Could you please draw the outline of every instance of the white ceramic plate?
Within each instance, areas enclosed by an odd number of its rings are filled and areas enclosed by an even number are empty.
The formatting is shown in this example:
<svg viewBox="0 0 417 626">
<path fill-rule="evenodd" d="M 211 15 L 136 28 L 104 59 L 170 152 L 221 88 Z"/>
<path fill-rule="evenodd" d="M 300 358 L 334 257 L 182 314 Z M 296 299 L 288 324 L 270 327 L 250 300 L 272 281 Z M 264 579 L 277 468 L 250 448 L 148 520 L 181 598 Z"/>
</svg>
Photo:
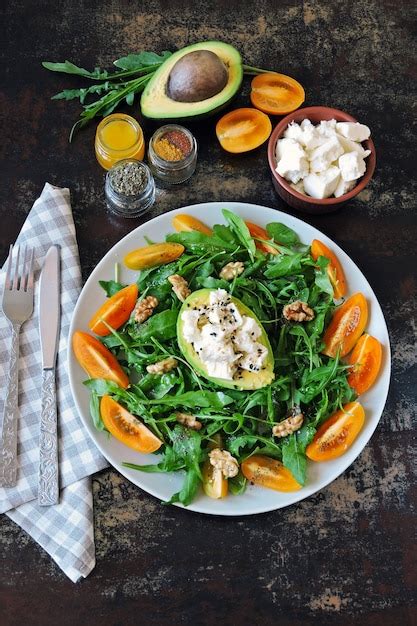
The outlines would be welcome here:
<svg viewBox="0 0 417 626">
<path fill-rule="evenodd" d="M 310 243 L 314 238 L 318 238 L 335 251 L 344 269 L 348 283 L 348 293 L 364 292 L 370 309 L 367 331 L 378 338 L 383 344 L 383 359 L 382 368 L 376 383 L 361 399 L 366 412 L 365 426 L 350 449 L 342 456 L 334 460 L 322 463 L 309 462 L 306 486 L 297 492 L 283 493 L 252 486 L 241 496 L 230 496 L 221 500 L 212 500 L 201 492 L 187 509 L 203 513 L 230 516 L 260 513 L 285 507 L 303 499 L 323 488 L 344 472 L 360 453 L 371 437 L 380 419 L 387 398 L 390 376 L 390 350 L 388 332 L 381 308 L 373 291 L 363 274 L 345 252 L 320 231 L 298 219 L 273 209 L 251 204 L 232 202 L 213 202 L 184 207 L 157 217 L 134 230 L 115 245 L 104 257 L 94 270 L 84 286 L 74 311 L 70 332 L 70 339 L 75 329 L 88 330 L 88 322 L 100 302 L 104 301 L 103 292 L 97 281 L 111 279 L 114 275 L 114 263 L 119 262 L 122 268 L 121 281 L 125 283 L 134 282 L 137 273 L 125 268 L 122 263 L 124 255 L 133 249 L 145 245 L 145 235 L 155 241 L 163 241 L 166 234 L 173 231 L 171 220 L 176 213 L 188 213 L 211 225 L 225 222 L 220 209 L 227 208 L 235 212 L 245 219 L 263 226 L 270 222 L 281 222 L 294 229 L 304 243 Z M 143 473 L 123 467 L 122 463 L 127 462 L 143 464 L 155 462 L 155 455 L 141 455 L 125 446 L 115 439 L 95 430 L 89 414 L 89 392 L 81 382 L 87 377 L 75 360 L 70 347 L 68 355 L 70 381 L 73 395 L 80 415 L 92 439 L 102 453 L 117 470 L 136 485 L 163 501 L 180 489 L 183 478 L 180 474 L 153 474 Z"/>
</svg>

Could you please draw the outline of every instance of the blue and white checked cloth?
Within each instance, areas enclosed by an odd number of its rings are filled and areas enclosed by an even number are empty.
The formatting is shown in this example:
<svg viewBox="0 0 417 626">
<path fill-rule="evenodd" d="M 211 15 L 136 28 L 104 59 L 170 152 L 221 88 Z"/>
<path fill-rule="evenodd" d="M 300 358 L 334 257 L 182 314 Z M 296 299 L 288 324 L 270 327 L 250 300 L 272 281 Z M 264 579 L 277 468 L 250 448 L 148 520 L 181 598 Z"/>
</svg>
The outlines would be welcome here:
<svg viewBox="0 0 417 626">
<path fill-rule="evenodd" d="M 0 513 L 5 513 L 18 524 L 44 548 L 73 582 L 87 576 L 95 566 L 92 493 L 90 475 L 106 467 L 107 463 L 93 444 L 79 417 L 71 395 L 66 362 L 68 335 L 72 314 L 81 286 L 80 264 L 68 189 L 56 188 L 47 183 L 29 214 L 15 244 L 34 246 L 35 252 L 35 304 L 33 317 L 22 326 L 20 346 L 19 375 L 18 481 L 16 488 L 0 488 Z M 39 422 L 41 406 L 41 357 L 38 327 L 38 299 L 39 275 L 46 252 L 51 244 L 61 244 L 61 325 L 57 366 L 57 387 L 60 476 L 60 503 L 52 507 L 39 507 L 36 502 L 37 494 L 39 450 Z M 10 328 L 5 316 L 0 313 L 0 421 L 2 417 L 10 346 Z M 4 267 L 0 287 L 4 287 Z"/>
</svg>

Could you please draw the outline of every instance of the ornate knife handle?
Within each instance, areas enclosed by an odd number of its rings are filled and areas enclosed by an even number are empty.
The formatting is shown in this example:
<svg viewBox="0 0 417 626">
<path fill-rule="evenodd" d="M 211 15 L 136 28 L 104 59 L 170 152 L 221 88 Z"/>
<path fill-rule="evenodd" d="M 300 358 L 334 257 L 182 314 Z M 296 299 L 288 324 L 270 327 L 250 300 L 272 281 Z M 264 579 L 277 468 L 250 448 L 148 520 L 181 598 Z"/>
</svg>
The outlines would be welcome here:
<svg viewBox="0 0 417 626">
<path fill-rule="evenodd" d="M 19 411 L 18 410 L 18 369 L 19 347 L 19 337 L 21 324 L 17 323 L 12 323 L 12 337 L 9 368 L 7 383 L 7 388 L 3 414 L 3 422 L 0 446 L 0 487 L 12 487 L 16 485 L 17 479 L 17 427 Z"/>
<path fill-rule="evenodd" d="M 42 383 L 42 402 L 40 428 L 39 463 L 39 475 L 38 504 L 42 506 L 47 506 L 57 504 L 59 500 L 58 454 L 57 419 L 57 411 L 55 381 L 55 369 L 44 369 Z"/>
</svg>

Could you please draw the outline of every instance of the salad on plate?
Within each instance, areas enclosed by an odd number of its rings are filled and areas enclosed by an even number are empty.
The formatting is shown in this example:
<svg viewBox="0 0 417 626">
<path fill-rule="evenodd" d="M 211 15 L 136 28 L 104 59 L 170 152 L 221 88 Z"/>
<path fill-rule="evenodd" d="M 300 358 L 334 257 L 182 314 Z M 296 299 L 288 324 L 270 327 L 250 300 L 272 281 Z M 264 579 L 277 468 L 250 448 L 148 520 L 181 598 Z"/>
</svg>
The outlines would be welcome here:
<svg viewBox="0 0 417 626">
<path fill-rule="evenodd" d="M 84 383 L 90 391 L 90 413 L 95 426 L 140 453 L 159 453 L 146 464 L 127 463 L 123 465 L 142 472 L 184 472 L 182 488 L 168 502 L 189 505 L 201 487 L 209 497 L 217 499 L 242 494 L 250 483 L 283 492 L 300 490 L 308 479 L 308 459 L 316 463 L 340 457 L 351 445 L 364 425 L 365 413 L 357 397 L 367 391 L 377 377 L 383 352 L 379 340 L 364 332 L 368 321 L 367 300 L 361 292 L 348 297 L 344 271 L 334 253 L 319 239 L 303 244 L 294 230 L 279 222 L 268 223 L 265 230 L 224 208 L 225 223 L 210 228 L 191 215 L 175 214 L 172 231 L 163 242 L 147 241 L 148 245 L 129 252 L 123 261 L 129 269 L 138 271 L 136 283 L 125 285 L 118 276 L 101 283 L 104 301 L 89 322 L 89 333 L 78 329 L 72 337 L 74 356 L 90 377 Z"/>
</svg>

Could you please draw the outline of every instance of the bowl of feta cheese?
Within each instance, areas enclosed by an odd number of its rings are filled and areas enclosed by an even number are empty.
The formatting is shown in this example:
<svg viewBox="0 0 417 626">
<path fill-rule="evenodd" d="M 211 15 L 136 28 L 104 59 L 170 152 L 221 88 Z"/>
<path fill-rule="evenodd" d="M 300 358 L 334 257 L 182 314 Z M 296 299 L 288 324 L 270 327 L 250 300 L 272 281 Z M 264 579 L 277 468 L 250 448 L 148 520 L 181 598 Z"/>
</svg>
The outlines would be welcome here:
<svg viewBox="0 0 417 626">
<path fill-rule="evenodd" d="M 268 147 L 268 157 L 274 186 L 277 193 L 287 204 L 298 210 L 315 214 L 332 212 L 361 192 L 372 178 L 376 163 L 375 148 L 369 127 L 359 122 L 352 116 L 337 109 L 321 106 L 314 106 L 296 110 L 281 120 L 271 135 Z"/>
</svg>

